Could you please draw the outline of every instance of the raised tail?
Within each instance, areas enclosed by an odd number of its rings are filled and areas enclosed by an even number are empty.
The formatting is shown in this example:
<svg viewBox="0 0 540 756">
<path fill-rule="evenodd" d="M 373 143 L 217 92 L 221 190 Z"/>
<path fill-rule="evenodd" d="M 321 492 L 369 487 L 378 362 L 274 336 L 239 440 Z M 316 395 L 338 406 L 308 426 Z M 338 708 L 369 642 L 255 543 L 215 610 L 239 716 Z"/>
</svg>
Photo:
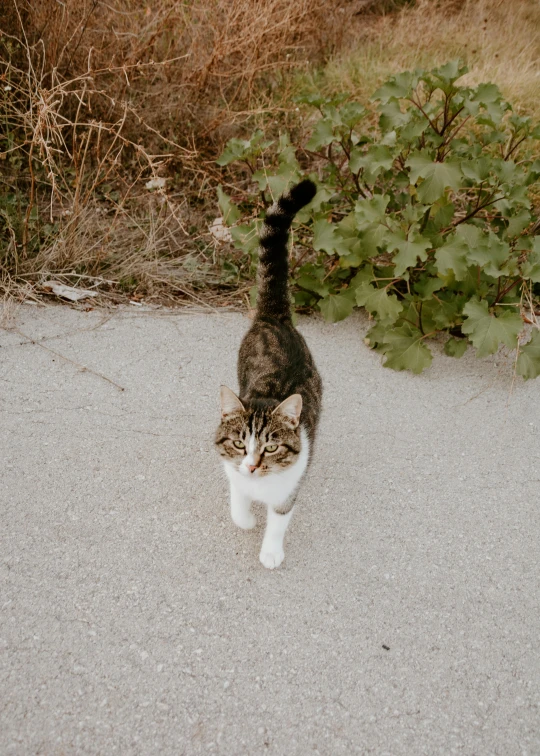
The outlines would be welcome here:
<svg viewBox="0 0 540 756">
<path fill-rule="evenodd" d="M 258 274 L 258 286 L 257 315 L 271 317 L 282 320 L 291 318 L 288 290 L 288 244 L 289 232 L 294 216 L 313 199 L 317 191 L 314 183 L 306 178 L 285 193 L 268 209 L 260 238 Z"/>
</svg>

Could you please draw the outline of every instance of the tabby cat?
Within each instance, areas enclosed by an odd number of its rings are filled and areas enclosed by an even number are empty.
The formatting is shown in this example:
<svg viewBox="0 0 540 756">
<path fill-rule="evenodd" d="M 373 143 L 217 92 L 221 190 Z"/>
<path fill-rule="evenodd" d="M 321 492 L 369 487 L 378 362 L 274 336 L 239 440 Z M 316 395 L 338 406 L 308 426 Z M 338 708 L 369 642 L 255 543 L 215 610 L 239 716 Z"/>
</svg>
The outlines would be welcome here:
<svg viewBox="0 0 540 756">
<path fill-rule="evenodd" d="M 259 241 L 258 298 L 255 318 L 240 347 L 237 366 L 240 396 L 225 386 L 221 386 L 221 422 L 217 431 L 215 441 L 229 481 L 231 514 L 234 524 L 245 529 L 253 528 L 257 521 L 250 509 L 253 500 L 267 505 L 267 524 L 259 559 L 269 570 L 278 567 L 284 559 L 283 541 L 292 513 L 299 484 L 308 466 L 321 407 L 322 383 L 307 345 L 292 323 L 288 287 L 288 243 L 290 227 L 295 214 L 312 200 L 316 192 L 315 183 L 305 179 L 284 194 L 269 208 Z"/>
</svg>

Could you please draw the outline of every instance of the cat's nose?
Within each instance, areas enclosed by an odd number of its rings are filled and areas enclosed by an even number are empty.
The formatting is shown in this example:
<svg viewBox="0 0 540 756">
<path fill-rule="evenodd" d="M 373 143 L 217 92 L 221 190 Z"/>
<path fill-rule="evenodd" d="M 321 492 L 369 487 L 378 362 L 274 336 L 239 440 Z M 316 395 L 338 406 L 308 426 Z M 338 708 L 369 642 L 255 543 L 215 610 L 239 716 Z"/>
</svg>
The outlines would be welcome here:
<svg viewBox="0 0 540 756">
<path fill-rule="evenodd" d="M 249 468 L 250 473 L 252 473 L 256 470 L 258 466 L 256 465 L 248 465 L 248 470 Z"/>
</svg>

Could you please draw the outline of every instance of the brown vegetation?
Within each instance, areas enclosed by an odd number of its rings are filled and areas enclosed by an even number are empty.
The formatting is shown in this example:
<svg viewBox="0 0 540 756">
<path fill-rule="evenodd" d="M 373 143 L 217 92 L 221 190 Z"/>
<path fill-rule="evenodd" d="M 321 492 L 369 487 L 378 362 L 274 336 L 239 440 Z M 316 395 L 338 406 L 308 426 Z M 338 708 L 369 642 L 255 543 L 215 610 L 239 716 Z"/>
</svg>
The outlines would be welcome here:
<svg viewBox="0 0 540 756">
<path fill-rule="evenodd" d="M 148 290 L 156 281 L 165 280 L 184 291 L 198 269 L 207 275 L 215 261 L 212 248 L 199 244 L 200 218 L 191 219 L 213 169 L 203 158 L 214 157 L 234 123 L 248 117 L 258 96 L 258 111 L 267 109 L 282 72 L 308 60 L 319 60 L 332 43 L 331 24 L 321 22 L 334 4 L 318 0 L 254 2 L 250 0 L 208 0 L 191 4 L 166 0 L 141 5 L 130 0 L 66 0 L 9 0 L 0 38 L 0 67 L 3 144 L 1 181 L 5 192 L 0 213 L 2 244 L 0 267 L 4 288 L 14 278 L 39 280 L 51 273 L 96 276 Z M 167 192 L 159 184 L 151 197 L 147 184 L 162 176 L 173 177 Z M 202 257 L 196 265 L 192 258 L 197 251 Z"/>
<path fill-rule="evenodd" d="M 236 291 L 243 263 L 236 252 L 215 245 L 206 228 L 215 215 L 215 187 L 220 177 L 214 160 L 225 139 L 257 124 L 269 131 L 301 122 L 290 94 L 300 87 L 312 85 L 311 72 L 319 71 L 317 86 L 348 91 L 366 98 L 387 75 L 414 65 L 435 63 L 461 55 L 472 63 L 472 78 L 497 80 L 509 98 L 537 108 L 531 85 L 537 86 L 540 24 L 537 5 L 530 0 L 455 0 L 418 2 L 354 0 L 200 0 L 194 3 L 160 0 L 139 3 L 127 0 L 6 0 L 0 27 L 0 289 L 28 292 L 51 276 L 106 291 L 200 297 L 201 286 L 222 292 Z"/>
</svg>

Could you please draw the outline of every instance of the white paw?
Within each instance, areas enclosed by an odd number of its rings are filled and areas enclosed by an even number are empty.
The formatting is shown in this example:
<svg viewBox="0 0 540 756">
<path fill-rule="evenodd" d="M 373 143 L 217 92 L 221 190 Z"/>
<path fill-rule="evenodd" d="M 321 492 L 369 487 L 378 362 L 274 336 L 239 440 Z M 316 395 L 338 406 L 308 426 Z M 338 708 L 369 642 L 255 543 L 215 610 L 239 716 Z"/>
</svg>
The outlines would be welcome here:
<svg viewBox="0 0 540 756">
<path fill-rule="evenodd" d="M 284 557 L 284 552 L 285 551 L 281 550 L 276 552 L 261 551 L 260 556 L 260 560 L 264 567 L 270 569 L 274 569 L 280 566 L 283 561 Z"/>
<path fill-rule="evenodd" d="M 256 518 L 254 514 L 250 512 L 244 512 L 240 513 L 232 513 L 232 518 L 234 523 L 239 527 L 243 529 L 249 530 L 254 528 L 256 524 Z"/>
</svg>

